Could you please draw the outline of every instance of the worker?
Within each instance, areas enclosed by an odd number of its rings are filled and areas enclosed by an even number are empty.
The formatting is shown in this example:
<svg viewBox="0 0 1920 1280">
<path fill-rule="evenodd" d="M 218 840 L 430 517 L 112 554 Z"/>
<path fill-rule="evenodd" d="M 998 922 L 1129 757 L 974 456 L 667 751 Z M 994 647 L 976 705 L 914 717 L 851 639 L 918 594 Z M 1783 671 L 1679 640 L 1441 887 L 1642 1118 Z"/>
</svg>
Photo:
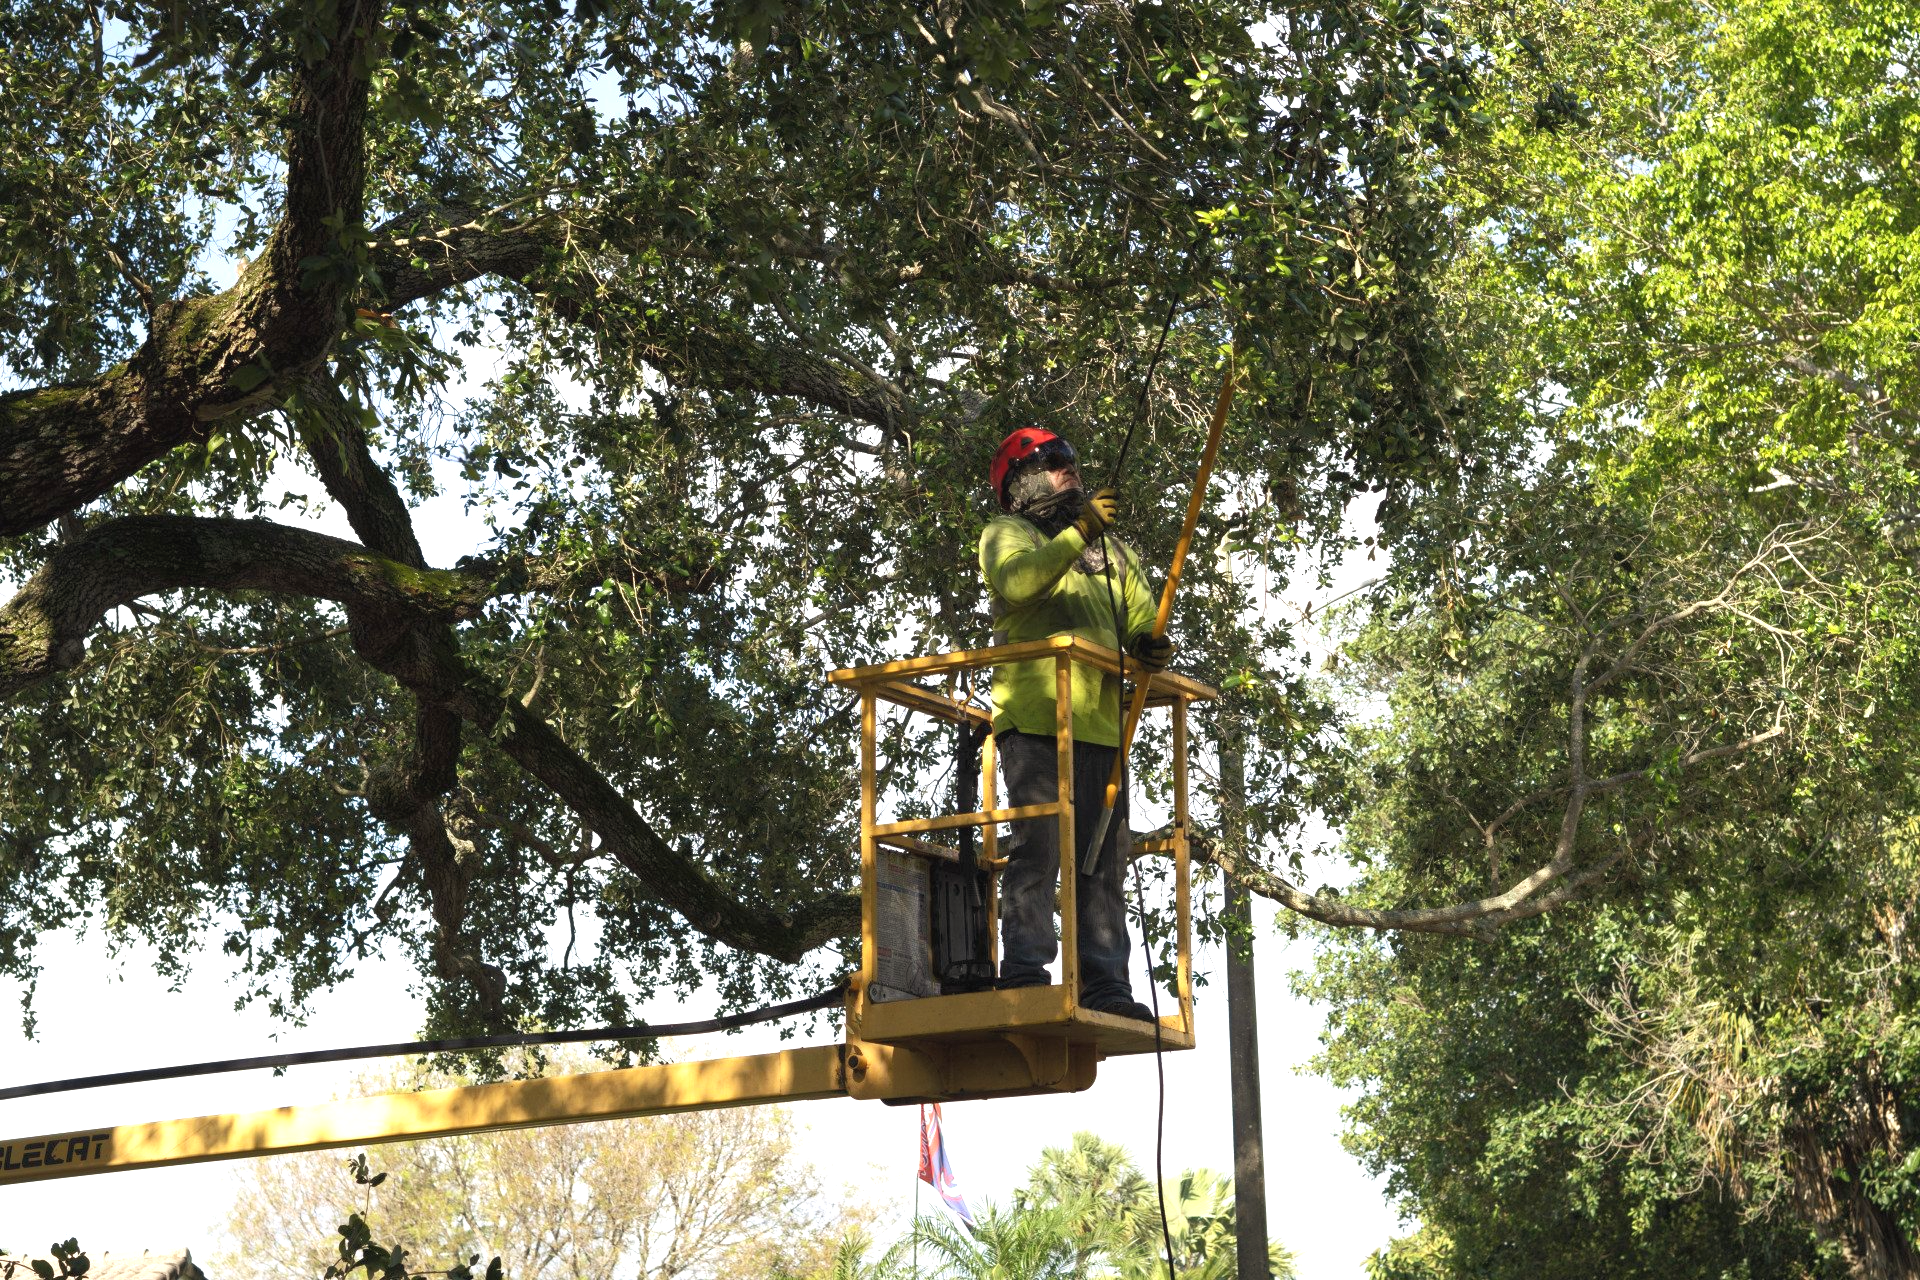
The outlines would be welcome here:
<svg viewBox="0 0 1920 1280">
<path fill-rule="evenodd" d="M 1068 633 L 1127 654 L 1141 675 L 1165 669 L 1175 646 L 1153 632 L 1156 611 L 1136 554 L 1109 531 L 1119 519 L 1118 495 L 1110 488 L 1086 495 L 1072 446 L 1053 432 L 1031 426 L 1009 434 L 991 461 L 989 477 L 1002 513 L 990 521 L 980 539 L 980 563 L 989 591 L 996 643 L 1020 643 Z M 1062 854 L 1055 817 L 1015 821 L 1000 892 L 1001 945 L 1000 988 L 1044 985 L 1057 950 L 1053 905 Z M 1125 780 L 1095 873 L 1079 875 L 1076 888 L 1081 1007 L 1149 1021 L 1153 1014 L 1131 994 L 1123 882 L 1129 852 Z M 1043 658 L 995 667 L 992 688 L 992 722 L 1010 807 L 1049 803 L 1058 799 L 1055 660 Z M 1072 668 L 1073 803 L 1076 838 L 1085 841 L 1096 825 L 1121 737 L 1121 679 L 1078 662 Z M 1065 859 L 1076 870 L 1082 859 L 1069 849 Z"/>
</svg>

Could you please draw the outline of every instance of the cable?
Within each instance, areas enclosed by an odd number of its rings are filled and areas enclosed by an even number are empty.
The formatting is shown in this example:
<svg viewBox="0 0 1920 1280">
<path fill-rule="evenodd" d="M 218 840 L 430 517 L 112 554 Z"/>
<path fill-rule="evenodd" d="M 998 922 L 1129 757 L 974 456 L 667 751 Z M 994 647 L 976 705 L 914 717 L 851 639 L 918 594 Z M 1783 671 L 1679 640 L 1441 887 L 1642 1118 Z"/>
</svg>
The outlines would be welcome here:
<svg viewBox="0 0 1920 1280">
<path fill-rule="evenodd" d="M 1109 485 L 1116 487 L 1137 428 L 1143 417 L 1149 389 L 1165 346 L 1180 300 L 1177 296 L 1169 300 L 1167 312 L 1145 375 L 1141 382 L 1134 411 L 1115 462 L 1110 471 Z"/>
<path fill-rule="evenodd" d="M 1161 1226 L 1169 1277 L 1177 1276 L 1165 1199 L 1164 1161 L 1164 1135 L 1166 1092 L 1163 1032 L 1160 1020 L 1156 974 L 1157 961 L 1152 948 L 1139 863 L 1133 859 L 1132 868 L 1137 913 L 1142 926 L 1143 948 L 1148 956 L 1147 985 L 1154 1032 L 1157 1093 L 1155 1160 L 1155 1182 Z M 1121 604 L 1113 589 L 1112 558 L 1110 545 L 1105 567 L 1109 602 L 1113 612 L 1116 639 L 1121 636 L 1124 623 Z M 1124 688 L 1126 660 L 1123 644 L 1120 649 L 1121 680 Z M 1122 774 L 1123 786 L 1130 786 L 1130 778 L 1124 768 Z M 1151 680 L 1153 672 L 1143 672 L 1143 678 Z"/>
<path fill-rule="evenodd" d="M 1169 1277 L 1177 1275 L 1165 1198 L 1164 1165 L 1164 1134 L 1166 1091 L 1163 1032 L 1160 1019 L 1156 973 L 1157 963 L 1152 947 L 1139 864 L 1135 859 L 1132 864 L 1136 911 L 1142 926 L 1143 947 L 1148 955 L 1147 985 L 1153 1025 L 1157 1091 L 1155 1160 L 1155 1182 L 1163 1241 Z M 1114 543 L 1108 543 L 1104 568 L 1116 640 L 1124 635 L 1125 622 L 1122 605 L 1114 589 L 1112 561 Z M 1125 680 L 1126 664 L 1125 644 L 1123 640 L 1118 649 L 1122 688 Z M 1122 786 L 1130 788 L 1130 776 L 1122 767 Z M 1153 672 L 1147 670 L 1142 677 L 1151 681 Z M 1078 874 L 1077 867 L 1064 873 Z"/>
<path fill-rule="evenodd" d="M 298 1052 L 143 1069 L 0 1088 L 0 1100 L 124 1084 L 215 1074 L 255 1069 L 440 1052 L 699 1034 L 733 1029 L 825 1008 L 841 1002 L 848 983 L 844 980 L 829 990 L 786 1003 L 695 1022 L 656 1025 L 647 1023 L 567 1031 L 452 1038 Z"/>
<path fill-rule="evenodd" d="M 1153 1019 L 1157 1090 L 1155 1158 L 1155 1183 L 1162 1236 L 1169 1278 L 1177 1274 L 1165 1198 L 1164 1147 L 1166 1089 L 1163 1032 L 1160 1022 L 1155 958 L 1151 945 L 1138 861 L 1132 865 L 1136 902 L 1148 964 L 1148 993 Z M 1110 485 L 1117 486 L 1138 425 L 1142 420 L 1151 385 L 1179 304 L 1178 296 L 1170 300 L 1156 344 L 1138 392 L 1135 409 L 1110 475 Z M 1103 569 L 1113 621 L 1120 680 L 1124 689 L 1127 670 L 1126 622 L 1122 603 L 1115 591 L 1113 561 L 1116 546 L 1124 553 L 1124 546 L 1103 531 L 1100 536 L 1104 550 Z M 1063 866 L 1063 874 L 1078 874 L 1077 867 L 1070 869 Z M 1130 785 L 1123 768 L 1123 785 Z M 1151 670 L 1143 678 L 1152 679 Z"/>
<path fill-rule="evenodd" d="M 1164 1170 L 1164 1134 L 1166 1091 L 1163 1032 L 1160 1020 L 1156 975 L 1157 961 L 1152 949 L 1138 860 L 1132 866 L 1137 911 L 1142 927 L 1143 946 L 1148 956 L 1147 985 L 1153 1024 L 1157 1092 L 1155 1160 L 1155 1181 L 1160 1221 L 1169 1277 L 1177 1275 L 1165 1199 Z M 1104 570 L 1118 651 L 1122 688 L 1126 679 L 1125 623 L 1122 604 L 1114 589 L 1113 560 L 1117 540 L 1107 543 L 1104 531 L 1101 536 L 1106 547 Z M 1122 785 L 1130 788 L 1130 778 L 1123 767 Z M 1063 874 L 1079 874 L 1077 866 L 1064 869 Z M 1144 671 L 1141 677 L 1151 681 L 1152 671 Z"/>
<path fill-rule="evenodd" d="M 1137 911 L 1142 922 L 1143 940 L 1148 958 L 1148 993 L 1153 1014 L 1157 1084 L 1157 1105 L 1155 1159 L 1156 1185 L 1163 1240 L 1169 1277 L 1177 1276 L 1165 1198 L 1164 1169 L 1164 1134 L 1166 1091 L 1162 1029 L 1159 1019 L 1158 990 L 1154 975 L 1156 961 L 1151 948 L 1139 862 L 1135 860 L 1132 866 Z"/>
</svg>

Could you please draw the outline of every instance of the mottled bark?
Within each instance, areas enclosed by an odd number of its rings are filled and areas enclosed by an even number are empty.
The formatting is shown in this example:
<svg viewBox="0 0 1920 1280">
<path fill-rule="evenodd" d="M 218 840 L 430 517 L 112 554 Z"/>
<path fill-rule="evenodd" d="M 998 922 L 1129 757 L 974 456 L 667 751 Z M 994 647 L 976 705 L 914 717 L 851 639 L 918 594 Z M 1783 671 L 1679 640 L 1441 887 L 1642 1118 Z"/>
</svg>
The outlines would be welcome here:
<svg viewBox="0 0 1920 1280">
<path fill-rule="evenodd" d="M 369 252 L 383 285 L 381 306 L 396 311 L 414 303 L 484 277 L 519 282 L 536 271 L 560 241 L 557 218 L 510 221 L 493 212 L 462 204 L 449 204 L 401 215 L 381 227 Z"/>
<path fill-rule="evenodd" d="M 333 601 L 370 614 L 450 619 L 471 615 L 492 591 L 490 582 L 479 575 L 421 569 L 389 559 L 353 542 L 260 520 L 149 515 L 113 520 L 56 549 L 42 568 L 0 610 L 0 700 L 74 665 L 84 656 L 86 638 L 110 610 L 150 595 L 190 588 L 230 591 L 248 590 Z"/>
</svg>

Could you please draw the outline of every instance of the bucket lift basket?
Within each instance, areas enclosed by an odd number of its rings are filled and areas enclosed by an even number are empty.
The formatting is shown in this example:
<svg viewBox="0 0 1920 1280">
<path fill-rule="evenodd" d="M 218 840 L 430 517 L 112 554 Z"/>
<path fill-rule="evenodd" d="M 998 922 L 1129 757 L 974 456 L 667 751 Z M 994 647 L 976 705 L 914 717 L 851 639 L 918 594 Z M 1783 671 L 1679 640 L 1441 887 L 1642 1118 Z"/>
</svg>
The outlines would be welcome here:
<svg viewBox="0 0 1920 1280">
<path fill-rule="evenodd" d="M 963 852 L 940 841 L 968 828 L 981 829 L 979 864 L 987 873 L 989 934 L 998 933 L 999 824 L 1023 819 L 1058 822 L 1061 850 L 1078 849 L 1071 797 L 1071 675 L 1076 661 L 1118 676 L 1122 661 L 1115 651 L 1069 635 L 1021 644 L 947 653 L 837 671 L 829 678 L 856 691 L 861 699 L 862 966 L 849 995 L 848 1042 L 890 1046 L 956 1064 L 1011 1049 L 1035 1069 L 1029 1087 L 1000 1090 L 949 1071 L 947 1097 L 1086 1088 L 1103 1057 L 1193 1047 L 1187 756 L 1189 705 L 1217 695 L 1206 685 L 1168 671 L 1151 676 L 1148 705 L 1172 712 L 1173 814 L 1168 827 L 1132 848 L 1134 856 L 1161 854 L 1173 860 L 1175 896 L 1175 1007 L 1163 1013 L 1157 1025 L 1090 1010 L 1079 1003 L 1075 875 L 1060 876 L 1057 899 L 1063 941 L 1058 984 L 894 999 L 882 978 L 890 912 L 882 891 L 898 885 L 884 874 L 903 859 L 956 861 Z M 881 822 L 876 740 L 883 703 L 981 730 L 991 730 L 987 711 L 937 686 L 959 690 L 970 672 L 1033 660 L 1051 660 L 1055 668 L 1055 720 L 1062 784 L 1056 801 L 1007 809 L 998 806 L 993 739 L 988 731 L 980 761 L 979 810 Z"/>
</svg>

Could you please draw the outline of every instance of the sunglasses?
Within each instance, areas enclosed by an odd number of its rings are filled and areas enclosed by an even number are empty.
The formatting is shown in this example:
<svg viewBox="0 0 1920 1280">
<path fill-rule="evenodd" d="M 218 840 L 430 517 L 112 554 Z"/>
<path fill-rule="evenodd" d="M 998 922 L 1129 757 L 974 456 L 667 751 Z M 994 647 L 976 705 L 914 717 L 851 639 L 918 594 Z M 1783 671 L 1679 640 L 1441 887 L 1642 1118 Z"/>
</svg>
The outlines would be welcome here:
<svg viewBox="0 0 1920 1280">
<path fill-rule="evenodd" d="M 1061 470 L 1077 466 L 1077 456 L 1073 448 L 1066 441 L 1056 438 L 1042 443 L 1030 456 L 1040 468 L 1050 471 Z"/>
</svg>

